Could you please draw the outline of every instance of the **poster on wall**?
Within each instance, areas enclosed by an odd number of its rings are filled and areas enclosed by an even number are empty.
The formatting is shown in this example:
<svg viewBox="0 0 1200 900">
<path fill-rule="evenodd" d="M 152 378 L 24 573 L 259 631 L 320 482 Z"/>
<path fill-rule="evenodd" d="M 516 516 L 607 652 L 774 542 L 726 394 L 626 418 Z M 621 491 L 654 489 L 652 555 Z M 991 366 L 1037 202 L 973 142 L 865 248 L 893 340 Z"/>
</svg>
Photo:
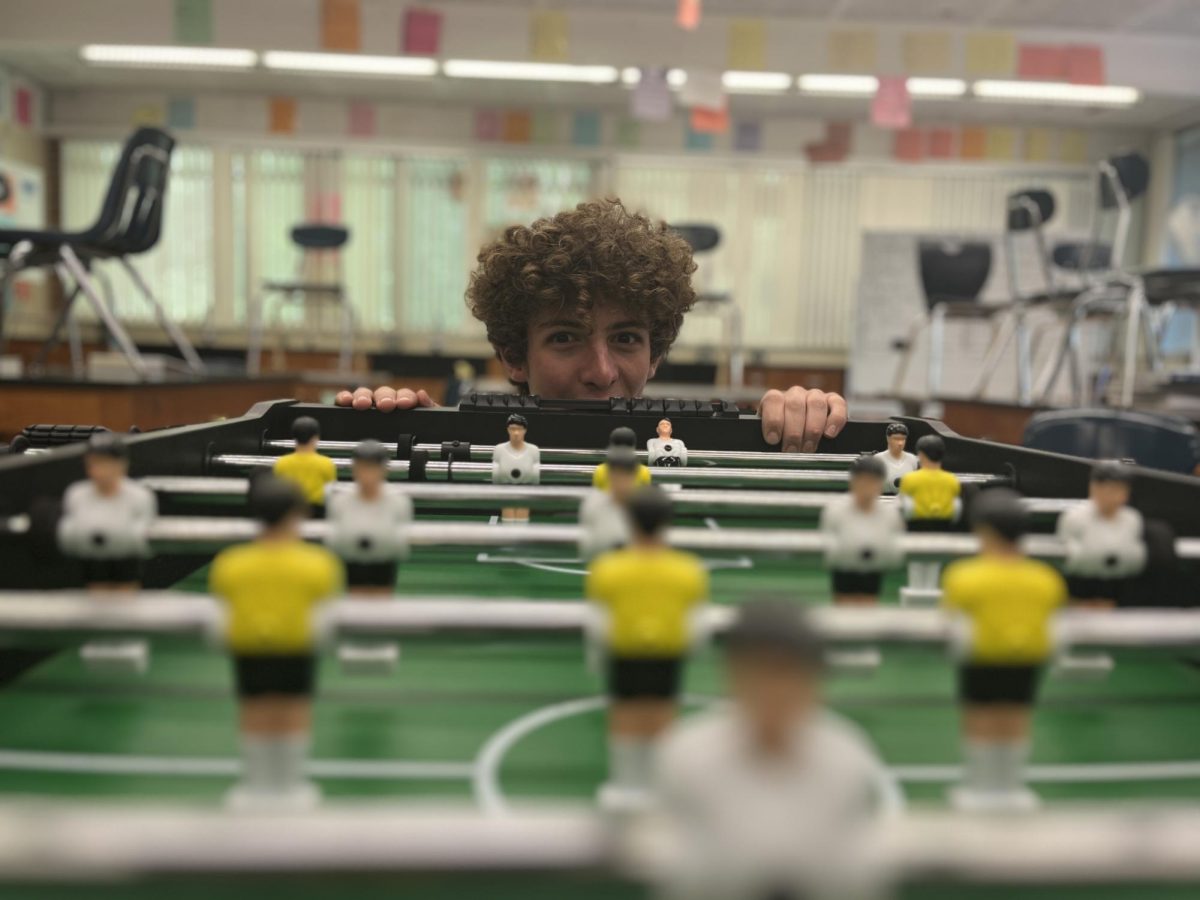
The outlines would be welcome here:
<svg viewBox="0 0 1200 900">
<path fill-rule="evenodd" d="M 16 163 L 0 158 L 0 228 L 40 229 L 44 227 L 44 189 L 42 173 L 40 169 Z"/>
</svg>

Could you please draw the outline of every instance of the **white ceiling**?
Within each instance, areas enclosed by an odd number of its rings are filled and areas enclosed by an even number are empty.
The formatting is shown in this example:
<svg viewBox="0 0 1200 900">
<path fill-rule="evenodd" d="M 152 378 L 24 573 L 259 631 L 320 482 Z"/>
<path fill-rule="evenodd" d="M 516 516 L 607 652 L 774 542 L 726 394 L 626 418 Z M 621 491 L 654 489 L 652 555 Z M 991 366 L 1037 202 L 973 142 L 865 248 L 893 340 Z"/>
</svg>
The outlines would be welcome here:
<svg viewBox="0 0 1200 900">
<path fill-rule="evenodd" d="M 792 17 L 831 21 L 941 24 L 968 27 L 1020 27 L 1152 34 L 1200 38 L 1200 0 L 989 0 L 703 0 L 703 12 L 714 15 Z M 494 5 L 521 8 L 585 8 L 590 11 L 631 12 L 674 11 L 676 0 L 529 0 L 490 0 Z M 441 5 L 452 6 L 458 3 L 478 3 L 478 0 L 441 0 Z"/>
<path fill-rule="evenodd" d="M 9 42 L 0 34 L 0 61 L 53 89 L 169 90 L 208 93 L 268 94 L 283 93 L 321 97 L 360 97 L 423 104 L 585 105 L 616 110 L 629 102 L 623 88 L 541 84 L 467 82 L 441 78 L 413 81 L 316 76 L 258 70 L 240 73 L 124 70 L 84 66 L 73 43 Z M 802 36 L 805 21 L 878 23 L 886 27 L 906 23 L 1035 30 L 1059 28 L 1126 35 L 1132 32 L 1200 38 L 1200 0 L 891 0 L 703 0 L 705 15 L 761 16 L 788 19 L 786 26 Z M 1168 128 L 1184 126 L 1200 118 L 1200 89 L 1174 97 L 1149 95 L 1129 109 L 1101 109 L 982 103 L 968 100 L 917 102 L 916 121 L 973 121 L 1107 127 Z M 481 20 L 479 40 L 491 47 L 490 31 L 498 11 L 507 20 L 506 10 L 558 8 L 611 16 L 613 24 L 604 30 L 620 33 L 622 18 L 633 12 L 673 14 L 677 0 L 489 0 L 483 7 L 478 0 L 431 0 L 449 14 L 458 13 L 474 21 L 478 10 L 494 14 Z M 868 117 L 866 100 L 829 100 L 792 94 L 785 97 L 732 97 L 731 104 L 736 114 Z M 254 26 L 283 0 L 241 0 L 247 27 Z M 120 2 L 136 5 L 145 0 L 87 0 L 91 3 Z M 1138 46 L 1134 59 L 1140 71 L 1144 51 Z M 365 0 L 380 7 L 402 0 Z M 27 12 L 31 17 L 41 4 L 32 4 Z M 67 0 L 56 0 L 62 12 Z M 280 28 L 268 30 L 280 37 Z"/>
</svg>

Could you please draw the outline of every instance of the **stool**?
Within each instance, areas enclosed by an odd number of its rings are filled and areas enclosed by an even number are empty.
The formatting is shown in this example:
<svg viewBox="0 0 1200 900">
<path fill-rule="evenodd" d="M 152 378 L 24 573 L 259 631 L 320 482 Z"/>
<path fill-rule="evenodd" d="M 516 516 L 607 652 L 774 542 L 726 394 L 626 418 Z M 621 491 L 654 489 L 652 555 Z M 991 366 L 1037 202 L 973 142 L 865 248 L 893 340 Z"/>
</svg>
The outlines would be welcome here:
<svg viewBox="0 0 1200 900">
<path fill-rule="evenodd" d="M 343 279 L 341 254 L 337 253 L 337 276 L 334 282 L 311 281 L 304 278 L 310 251 L 338 251 L 349 240 L 349 230 L 342 226 L 314 225 L 299 225 L 291 231 L 292 241 L 303 250 L 296 279 L 292 281 L 264 281 L 251 309 L 251 323 L 246 365 L 248 375 L 255 376 L 260 373 L 261 353 L 265 324 L 268 318 L 266 304 L 270 297 L 277 299 L 273 309 L 275 322 L 282 303 L 299 299 L 306 304 L 311 300 L 330 302 L 340 307 L 342 326 L 339 360 L 339 371 L 346 372 L 351 368 L 355 324 L 352 307 L 346 294 Z"/>
</svg>

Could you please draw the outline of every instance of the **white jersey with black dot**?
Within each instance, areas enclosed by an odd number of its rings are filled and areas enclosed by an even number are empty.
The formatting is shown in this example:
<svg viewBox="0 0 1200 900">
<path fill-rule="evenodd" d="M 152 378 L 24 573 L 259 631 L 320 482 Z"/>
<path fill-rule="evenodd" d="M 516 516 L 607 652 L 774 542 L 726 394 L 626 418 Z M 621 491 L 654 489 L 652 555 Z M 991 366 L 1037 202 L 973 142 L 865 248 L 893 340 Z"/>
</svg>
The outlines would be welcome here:
<svg viewBox="0 0 1200 900">
<path fill-rule="evenodd" d="M 886 471 L 884 483 L 884 493 L 893 494 L 898 493 L 898 482 L 905 474 L 918 470 L 918 459 L 914 454 L 904 451 L 898 459 L 892 455 L 888 449 L 875 454 L 875 458 L 883 462 Z"/>
<path fill-rule="evenodd" d="M 902 560 L 901 537 L 905 532 L 905 525 L 899 509 L 894 502 L 876 502 L 870 511 L 862 511 L 852 496 L 847 494 L 835 497 L 821 512 L 820 529 L 826 540 L 825 565 L 831 569 L 854 572 L 875 572 L 898 566 Z"/>
<path fill-rule="evenodd" d="M 387 488 L 374 500 L 366 500 L 356 488 L 351 490 L 332 490 L 327 493 L 326 515 L 329 525 L 326 546 L 344 560 L 355 563 L 382 563 L 408 557 L 408 529 L 413 519 L 413 504 L 411 498 L 395 489 Z"/>
<path fill-rule="evenodd" d="M 607 491 L 595 490 L 586 496 L 581 504 L 579 516 L 580 531 L 579 546 L 581 556 L 585 559 L 590 559 L 601 553 L 627 545 L 631 539 L 631 530 L 626 511 Z"/>
<path fill-rule="evenodd" d="M 648 465 L 666 465 L 687 466 L 687 449 L 683 442 L 673 437 L 665 439 L 656 437 L 647 441 Z"/>
<path fill-rule="evenodd" d="M 1068 574 L 1094 578 L 1123 578 L 1138 574 L 1145 566 L 1147 553 L 1143 535 L 1143 522 L 1141 514 L 1131 507 L 1121 508 L 1113 518 L 1103 518 L 1092 501 L 1085 501 L 1061 513 L 1057 527 L 1057 535 L 1066 545 L 1065 570 Z"/>
<path fill-rule="evenodd" d="M 493 454 L 492 483 L 497 484 L 538 484 L 540 480 L 540 450 L 536 445 L 526 442 L 519 451 L 513 448 L 510 441 L 496 445 Z"/>
<path fill-rule="evenodd" d="M 703 898 L 743 898 L 772 896 L 783 885 L 803 884 L 806 890 L 797 895 L 819 897 L 867 896 L 849 889 L 861 871 L 871 827 L 894 808 L 895 787 L 866 736 L 855 725 L 820 711 L 795 726 L 784 749 L 768 757 L 755 746 L 752 730 L 736 706 L 730 706 L 684 718 L 662 739 L 656 762 L 656 784 L 664 821 L 678 839 L 677 857 L 668 878 L 683 896 Z"/>
<path fill-rule="evenodd" d="M 116 492 L 110 496 L 102 495 L 90 481 L 79 481 L 69 486 L 64 495 L 62 517 L 59 522 L 57 534 L 60 547 L 67 554 L 85 559 L 112 559 L 145 558 L 151 556 L 147 533 L 157 514 L 156 497 L 152 491 L 133 480 L 127 478 L 122 480 Z"/>
</svg>

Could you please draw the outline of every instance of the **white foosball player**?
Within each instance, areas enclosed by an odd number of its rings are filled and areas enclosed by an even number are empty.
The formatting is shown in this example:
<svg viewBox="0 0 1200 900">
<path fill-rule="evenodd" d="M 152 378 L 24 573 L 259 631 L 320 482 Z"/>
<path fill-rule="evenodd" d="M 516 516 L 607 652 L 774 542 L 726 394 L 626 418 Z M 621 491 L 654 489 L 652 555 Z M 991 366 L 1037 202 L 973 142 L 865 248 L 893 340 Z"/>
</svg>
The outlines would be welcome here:
<svg viewBox="0 0 1200 900">
<path fill-rule="evenodd" d="M 687 465 L 687 448 L 683 442 L 673 436 L 673 427 L 669 419 L 661 419 L 656 428 L 657 437 L 647 440 L 648 462 L 650 466 L 671 467 L 681 467 Z"/>
<path fill-rule="evenodd" d="M 327 518 L 330 528 L 325 544 L 345 563 L 347 590 L 351 596 L 389 598 L 394 595 L 399 562 L 408 556 L 408 530 L 413 518 L 413 500 L 387 484 L 388 451 L 378 441 L 368 440 L 357 444 L 352 453 L 353 490 L 329 490 L 326 502 Z M 396 642 L 348 641 L 339 645 L 338 654 L 343 670 L 353 674 L 388 674 L 394 669 L 399 653 Z"/>
<path fill-rule="evenodd" d="M 123 438 L 110 432 L 100 432 L 89 439 L 84 461 L 87 478 L 70 485 L 64 494 L 62 515 L 57 528 L 58 544 L 63 553 L 81 562 L 85 583 L 90 590 L 108 595 L 102 602 L 120 602 L 120 595 L 131 595 L 140 589 L 144 562 L 151 555 L 148 534 L 157 514 L 156 498 L 151 490 L 128 478 L 129 460 L 128 449 Z M 105 639 L 87 642 L 81 649 L 81 656 L 89 669 L 125 673 L 143 673 L 149 665 L 148 643 L 138 639 Z"/>
</svg>

